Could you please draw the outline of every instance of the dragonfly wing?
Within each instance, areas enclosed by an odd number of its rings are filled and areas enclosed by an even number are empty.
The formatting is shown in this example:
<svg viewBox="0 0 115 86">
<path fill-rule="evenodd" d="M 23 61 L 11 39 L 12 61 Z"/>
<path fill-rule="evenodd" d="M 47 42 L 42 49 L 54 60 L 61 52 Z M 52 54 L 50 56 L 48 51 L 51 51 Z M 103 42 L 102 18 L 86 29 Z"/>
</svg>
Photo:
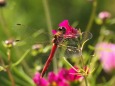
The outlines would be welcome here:
<svg viewBox="0 0 115 86">
<path fill-rule="evenodd" d="M 80 50 L 76 47 L 71 46 L 67 46 L 66 50 L 65 51 L 65 57 L 67 58 L 69 58 L 76 57 L 74 58 L 79 57 L 81 56 L 81 54 Z"/>
<path fill-rule="evenodd" d="M 83 32 L 80 39 L 80 43 L 82 47 L 83 47 L 86 42 L 92 38 L 92 34 L 89 32 Z"/>
<path fill-rule="evenodd" d="M 81 56 L 81 54 L 80 50 L 76 47 L 72 46 L 64 45 L 63 46 L 62 44 L 58 46 L 62 48 L 60 49 L 65 53 L 63 53 L 65 58 L 69 58 L 76 57 L 74 58 L 79 57 Z"/>
<path fill-rule="evenodd" d="M 18 45 L 23 46 L 23 45 L 26 46 L 24 45 L 29 46 L 36 44 L 43 44 L 44 45 L 49 44 L 52 42 L 47 39 L 51 39 L 48 37 L 51 37 L 51 34 L 46 33 L 45 30 L 46 29 L 36 28 L 38 27 L 34 28 L 31 26 L 26 26 L 21 24 L 17 24 L 16 26 L 15 24 L 15 28 L 13 28 L 16 34 L 15 38 L 16 36 L 16 40 L 20 40 L 20 44 Z"/>
</svg>

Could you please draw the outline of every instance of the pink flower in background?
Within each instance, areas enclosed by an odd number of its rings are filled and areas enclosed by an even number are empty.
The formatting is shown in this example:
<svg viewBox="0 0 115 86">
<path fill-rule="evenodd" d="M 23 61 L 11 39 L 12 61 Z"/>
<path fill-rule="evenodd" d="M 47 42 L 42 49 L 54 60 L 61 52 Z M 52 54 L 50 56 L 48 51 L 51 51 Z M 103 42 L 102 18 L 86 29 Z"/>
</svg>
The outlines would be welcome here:
<svg viewBox="0 0 115 86">
<path fill-rule="evenodd" d="M 106 72 L 111 72 L 114 68 L 115 70 L 115 44 L 103 42 L 98 44 L 97 43 L 96 50 L 96 54 L 97 54 L 99 58 L 102 63 L 103 67 Z"/>
<path fill-rule="evenodd" d="M 110 13 L 106 11 L 103 11 L 99 13 L 98 17 L 103 20 L 107 19 L 111 17 L 111 14 Z"/>
<path fill-rule="evenodd" d="M 64 27 L 66 30 L 65 35 L 64 33 L 64 38 L 76 38 L 78 35 L 78 30 L 69 25 L 69 24 L 68 20 L 63 20 L 65 21 L 62 21 L 59 25 L 60 28 Z M 56 30 L 52 30 L 52 33 L 55 34 L 56 34 L 57 31 Z"/>
<path fill-rule="evenodd" d="M 40 77 L 40 73 L 36 73 L 33 78 L 33 80 L 36 85 L 37 86 L 49 86 L 49 82 L 45 79 Z"/>
</svg>

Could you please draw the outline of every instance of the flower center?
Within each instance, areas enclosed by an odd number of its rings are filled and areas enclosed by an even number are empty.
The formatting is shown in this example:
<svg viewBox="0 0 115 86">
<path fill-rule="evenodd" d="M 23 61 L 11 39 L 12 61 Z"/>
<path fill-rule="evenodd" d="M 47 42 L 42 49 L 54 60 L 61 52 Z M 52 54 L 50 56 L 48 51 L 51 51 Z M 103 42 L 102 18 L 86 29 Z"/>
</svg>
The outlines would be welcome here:
<svg viewBox="0 0 115 86">
<path fill-rule="evenodd" d="M 56 82 L 54 80 L 51 84 L 51 86 L 58 86 Z"/>
</svg>

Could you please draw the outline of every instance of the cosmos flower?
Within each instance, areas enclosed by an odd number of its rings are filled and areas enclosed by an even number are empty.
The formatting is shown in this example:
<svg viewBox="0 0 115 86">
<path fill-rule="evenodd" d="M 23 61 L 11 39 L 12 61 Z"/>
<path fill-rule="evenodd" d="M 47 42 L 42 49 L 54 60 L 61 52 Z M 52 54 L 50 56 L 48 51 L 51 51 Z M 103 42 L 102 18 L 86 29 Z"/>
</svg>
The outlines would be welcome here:
<svg viewBox="0 0 115 86">
<path fill-rule="evenodd" d="M 6 0 L 0 0 L 0 7 L 4 7 L 6 4 Z"/>
<path fill-rule="evenodd" d="M 115 44 L 103 42 L 96 45 L 96 53 L 102 63 L 103 69 L 107 72 L 111 72 L 114 68 L 115 70 Z"/>
<path fill-rule="evenodd" d="M 110 13 L 106 11 L 103 11 L 99 13 L 98 17 L 104 21 L 105 20 L 111 17 L 111 14 Z"/>
<path fill-rule="evenodd" d="M 51 86 L 69 86 L 68 81 L 63 77 L 61 77 L 58 73 L 57 75 L 53 72 L 49 72 L 48 77 L 48 81 L 49 81 Z"/>
<path fill-rule="evenodd" d="M 53 72 L 49 72 L 47 77 L 47 81 L 45 78 L 40 77 L 40 74 L 38 73 L 35 74 L 33 78 L 33 80 L 36 85 L 37 86 L 70 86 L 70 83 L 76 81 L 76 80 L 80 80 L 84 77 L 72 68 L 68 69 L 63 68 L 56 74 Z M 78 70 L 78 71 L 80 70 L 76 67 L 75 66 L 76 70 Z"/>
<path fill-rule="evenodd" d="M 60 77 L 64 78 L 69 81 L 72 81 L 77 80 L 82 76 L 77 75 L 75 70 L 72 68 L 71 68 L 68 70 L 63 68 L 63 69 L 60 70 L 58 74 Z M 74 73 L 74 74 L 73 75 L 73 73 Z M 76 75 L 75 76 L 75 74 L 76 74 Z"/>
<path fill-rule="evenodd" d="M 40 77 L 40 73 L 36 73 L 33 78 L 33 80 L 36 85 L 37 86 L 49 86 L 49 82 L 44 78 L 42 78 Z"/>
<path fill-rule="evenodd" d="M 65 35 L 64 33 L 64 38 L 76 38 L 78 34 L 78 30 L 69 25 L 69 24 L 68 20 L 66 20 L 62 21 L 59 25 L 59 29 L 60 28 L 64 27 L 66 30 Z M 52 33 L 55 34 L 56 34 L 57 31 L 56 30 L 52 30 Z"/>
</svg>

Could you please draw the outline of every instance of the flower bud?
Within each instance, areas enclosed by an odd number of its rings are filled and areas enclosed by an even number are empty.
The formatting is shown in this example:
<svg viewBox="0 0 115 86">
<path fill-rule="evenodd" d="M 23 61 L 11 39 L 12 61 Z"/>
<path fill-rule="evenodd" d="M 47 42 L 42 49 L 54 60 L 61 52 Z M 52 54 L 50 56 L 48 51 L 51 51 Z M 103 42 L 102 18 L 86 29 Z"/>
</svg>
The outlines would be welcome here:
<svg viewBox="0 0 115 86">
<path fill-rule="evenodd" d="M 112 16 L 111 15 L 110 13 L 106 11 L 103 11 L 99 13 L 98 17 L 104 21 Z"/>
<path fill-rule="evenodd" d="M 6 5 L 6 0 L 0 0 L 0 7 L 2 7 Z"/>
<path fill-rule="evenodd" d="M 42 46 L 41 44 L 40 44 L 36 44 L 32 46 L 32 49 L 34 50 L 38 50 L 43 47 Z"/>
<path fill-rule="evenodd" d="M 16 45 L 16 41 L 12 39 L 11 39 L 4 41 L 4 43 L 5 47 L 10 48 Z"/>
<path fill-rule="evenodd" d="M 41 51 L 43 46 L 40 44 L 36 44 L 32 46 L 32 55 L 35 56 Z"/>
</svg>

